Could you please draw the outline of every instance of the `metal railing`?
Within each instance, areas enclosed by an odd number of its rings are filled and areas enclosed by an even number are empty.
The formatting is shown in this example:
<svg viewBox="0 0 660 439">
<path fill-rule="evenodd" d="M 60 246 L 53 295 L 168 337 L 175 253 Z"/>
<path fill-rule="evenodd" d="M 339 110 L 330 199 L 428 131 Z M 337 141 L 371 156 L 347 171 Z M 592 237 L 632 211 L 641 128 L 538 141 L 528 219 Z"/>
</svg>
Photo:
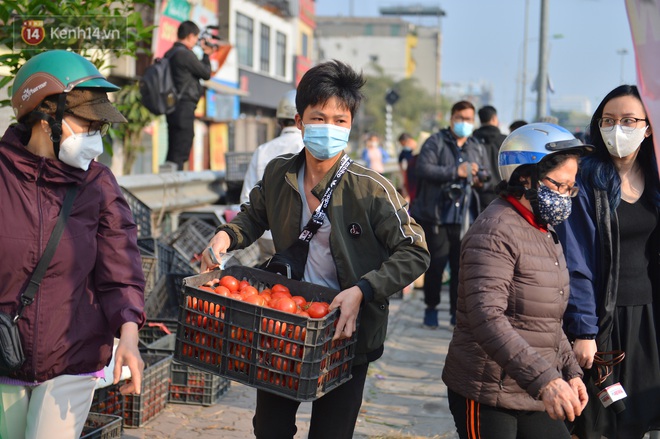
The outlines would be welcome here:
<svg viewBox="0 0 660 439">
<path fill-rule="evenodd" d="M 124 188 L 149 207 L 156 217 L 162 219 L 165 214 L 172 214 L 175 229 L 178 214 L 184 211 L 219 203 L 227 191 L 224 171 L 212 171 L 208 170 L 195 172 L 186 171 L 168 172 L 157 174 L 145 174 L 121 176 L 117 177 L 119 185 Z M 397 161 L 386 162 L 384 175 L 394 181 L 399 179 L 399 170 Z"/>
</svg>

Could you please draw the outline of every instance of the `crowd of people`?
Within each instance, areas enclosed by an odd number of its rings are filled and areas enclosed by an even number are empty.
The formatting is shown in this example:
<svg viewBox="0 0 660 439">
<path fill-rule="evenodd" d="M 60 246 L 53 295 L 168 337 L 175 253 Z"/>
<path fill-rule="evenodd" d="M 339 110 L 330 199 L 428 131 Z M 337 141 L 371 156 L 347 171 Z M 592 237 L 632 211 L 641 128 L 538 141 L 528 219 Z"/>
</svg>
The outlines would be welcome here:
<svg viewBox="0 0 660 439">
<path fill-rule="evenodd" d="M 398 192 L 408 204 L 400 207 L 411 212 L 406 224 L 419 223 L 429 263 L 422 282 L 426 309 L 422 321 L 425 328 L 438 329 L 438 305 L 448 266 L 451 327 L 455 328 L 442 374 L 459 438 L 640 438 L 648 431 L 660 429 L 660 375 L 657 328 L 658 314 L 660 231 L 660 189 L 650 123 L 635 85 L 615 88 L 595 111 L 587 134 L 575 135 L 549 119 L 532 124 L 520 119 L 510 124 L 508 136 L 500 131 L 496 108 L 488 105 L 477 110 L 468 100 L 454 103 L 447 127 L 418 141 L 407 132 L 398 136 L 401 183 Z M 287 178 L 281 170 L 251 189 L 250 202 L 242 219 L 225 227 L 210 243 L 218 251 L 245 247 L 260 233 L 249 220 L 259 213 L 268 219 L 268 187 Z M 375 285 L 368 272 L 346 284 L 339 259 L 331 250 L 336 268 L 329 271 L 317 270 L 311 249 L 316 245 L 333 247 L 332 235 L 310 246 L 304 278 L 358 295 L 352 303 L 368 306 Z M 306 183 L 306 168 L 315 162 L 314 151 L 319 138 L 304 135 L 311 127 L 297 114 L 303 135 L 304 151 L 287 159 L 297 170 L 299 188 Z M 381 174 L 388 155 L 376 133 L 366 134 L 361 157 L 368 168 Z M 333 173 L 349 137 L 326 131 L 324 142 L 337 148 L 333 167 L 324 166 L 326 183 Z M 324 95 L 310 107 L 304 99 L 297 105 L 299 111 L 317 110 L 322 115 L 316 123 L 328 125 L 329 106 L 335 103 Z M 260 427 L 265 407 L 277 406 L 272 396 L 261 393 L 254 421 L 257 437 L 269 437 Z M 300 192 L 302 225 L 323 192 L 318 188 L 316 197 Z M 296 238 L 291 231 L 278 231 L 287 238 L 274 249 L 283 252 Z M 322 437 L 313 416 L 312 437 Z M 290 420 L 297 407 L 295 403 L 286 413 Z M 267 165 L 274 172 L 285 163 Z M 361 317 L 361 327 L 374 323 Z M 342 429 L 356 421 L 352 414 Z M 481 127 L 474 128 L 477 113 Z"/>
<path fill-rule="evenodd" d="M 515 121 L 503 135 L 496 109 L 461 100 L 452 105 L 447 126 L 423 139 L 404 132 L 398 138 L 399 188 L 383 175 L 389 155 L 377 133 L 366 134 L 359 163 L 347 151 L 351 130 L 363 97 L 364 76 L 337 59 L 311 67 L 295 89 L 284 94 L 276 112 L 281 134 L 255 151 L 243 186 L 240 211 L 232 221 L 219 227 L 202 254 L 201 271 L 217 268 L 214 256 L 261 242 L 262 262 L 273 256 L 291 265 L 295 278 L 339 290 L 329 309 L 340 309 L 334 340 L 358 335 L 350 380 L 312 403 L 310 438 L 351 438 L 360 410 L 369 365 L 384 353 L 390 299 L 423 275 L 424 328 L 439 328 L 438 306 L 448 266 L 449 319 L 453 332 L 442 374 L 459 438 L 520 438 L 639 439 L 660 425 L 660 185 L 651 122 L 636 85 L 620 85 L 606 95 L 594 113 L 586 136 L 577 136 L 555 123 Z M 51 51 L 32 57 L 16 74 L 11 101 L 17 120 L 0 139 L 0 198 L 8 208 L 1 212 L 0 237 L 4 250 L 0 309 L 18 330 L 25 359 L 16 367 L 5 367 L 6 341 L 0 353 L 0 438 L 80 437 L 97 380 L 114 354 L 113 381 L 118 382 L 122 366 L 129 366 L 133 378 L 121 391 L 140 393 L 143 364 L 138 348 L 138 331 L 144 323 L 144 284 L 135 223 L 112 172 L 93 159 L 102 152 L 102 137 L 110 124 L 127 122 L 106 96 L 117 89 L 86 58 L 69 51 Z M 257 438 L 293 438 L 299 402 L 258 388 L 253 424 Z M 187 87 L 178 109 L 167 117 L 170 133 L 169 159 L 181 170 L 192 145 L 192 120 L 201 89 Z M 209 46 L 203 45 L 201 62 L 190 50 L 198 43 L 199 27 L 184 21 L 169 57 L 184 72 L 173 78 L 183 85 L 209 76 Z"/>
</svg>

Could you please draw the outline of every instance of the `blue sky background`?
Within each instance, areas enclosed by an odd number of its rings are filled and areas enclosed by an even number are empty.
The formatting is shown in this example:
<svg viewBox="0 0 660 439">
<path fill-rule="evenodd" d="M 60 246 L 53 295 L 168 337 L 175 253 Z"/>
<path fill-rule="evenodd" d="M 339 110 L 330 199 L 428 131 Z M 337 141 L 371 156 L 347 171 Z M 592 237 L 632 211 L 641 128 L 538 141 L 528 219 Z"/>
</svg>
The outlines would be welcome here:
<svg viewBox="0 0 660 439">
<path fill-rule="evenodd" d="M 441 7 L 447 14 L 440 22 L 443 33 L 441 76 L 443 82 L 484 81 L 493 85 L 494 106 L 499 110 L 502 128 L 520 115 L 515 113 L 517 89 L 520 85 L 526 0 L 316 0 L 316 15 L 350 15 L 351 7 L 354 16 L 379 16 L 379 7 L 385 6 L 421 4 Z M 549 94 L 550 100 L 574 96 L 584 96 L 591 101 L 593 111 L 606 93 L 621 83 L 623 59 L 623 78 L 625 83 L 636 83 L 633 45 L 624 0 L 550 0 L 549 36 L 560 34 L 560 39 L 550 39 L 549 74 L 555 90 L 555 94 Z M 533 119 L 536 107 L 536 94 L 529 89 L 538 69 L 538 41 L 540 22 L 540 0 L 529 0 L 529 11 L 526 119 Z M 437 18 L 403 17 L 413 23 L 437 26 Z M 622 56 L 616 52 L 625 48 L 628 53 Z"/>
</svg>

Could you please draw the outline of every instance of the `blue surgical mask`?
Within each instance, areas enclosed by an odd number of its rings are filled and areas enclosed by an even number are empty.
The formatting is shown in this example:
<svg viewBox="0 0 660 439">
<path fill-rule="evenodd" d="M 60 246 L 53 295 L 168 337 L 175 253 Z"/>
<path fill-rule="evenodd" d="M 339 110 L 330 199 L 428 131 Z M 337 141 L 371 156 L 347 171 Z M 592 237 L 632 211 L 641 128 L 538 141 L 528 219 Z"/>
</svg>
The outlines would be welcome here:
<svg viewBox="0 0 660 439">
<path fill-rule="evenodd" d="M 460 138 L 464 137 L 468 137 L 473 133 L 474 125 L 468 122 L 458 122 L 454 124 L 453 129 L 454 133 Z"/>
<path fill-rule="evenodd" d="M 332 124 L 303 124 L 304 129 L 303 142 L 305 146 L 314 157 L 319 160 L 325 160 L 334 157 L 346 148 L 350 133 L 350 129 Z"/>
<path fill-rule="evenodd" d="M 572 209 L 572 200 L 568 195 L 564 195 L 552 190 L 540 182 L 538 188 L 538 203 L 539 215 L 543 221 L 554 226 L 564 221 L 570 216 Z"/>
</svg>

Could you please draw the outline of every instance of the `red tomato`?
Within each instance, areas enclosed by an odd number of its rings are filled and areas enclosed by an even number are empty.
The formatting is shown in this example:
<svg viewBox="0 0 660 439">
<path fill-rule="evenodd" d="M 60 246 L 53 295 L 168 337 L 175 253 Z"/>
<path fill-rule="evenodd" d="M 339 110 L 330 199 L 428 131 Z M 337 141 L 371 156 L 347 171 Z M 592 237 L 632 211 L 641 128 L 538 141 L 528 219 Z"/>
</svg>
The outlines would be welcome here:
<svg viewBox="0 0 660 439">
<path fill-rule="evenodd" d="M 245 297 L 246 296 L 257 295 L 260 293 L 259 292 L 255 287 L 248 285 L 247 286 L 240 290 L 240 294 Z"/>
<path fill-rule="evenodd" d="M 285 312 L 295 314 L 297 310 L 297 306 L 294 300 L 288 297 L 282 297 L 275 302 L 274 305 L 271 305 L 274 309 Z"/>
<path fill-rule="evenodd" d="M 306 299 L 304 297 L 300 296 L 294 296 L 291 298 L 295 301 L 299 308 L 303 309 L 306 307 L 307 303 Z"/>
<path fill-rule="evenodd" d="M 246 280 L 244 279 L 239 282 L 239 288 L 238 286 L 239 291 L 242 291 L 246 286 L 250 286 L 250 283 Z"/>
<path fill-rule="evenodd" d="M 243 301 L 249 303 L 254 304 L 258 306 L 266 306 L 266 302 L 264 298 L 257 294 L 253 294 L 247 296 L 243 295 Z"/>
<path fill-rule="evenodd" d="M 273 291 L 271 294 L 271 298 L 272 300 L 276 300 L 282 298 L 291 298 L 290 294 L 282 292 L 277 292 Z"/>
<path fill-rule="evenodd" d="M 197 288 L 204 290 L 214 292 L 214 288 L 211 287 L 206 285 L 202 285 Z"/>
<path fill-rule="evenodd" d="M 228 288 L 222 285 L 218 285 L 214 290 L 216 294 L 227 297 L 231 292 Z"/>
<path fill-rule="evenodd" d="M 322 302 L 312 302 L 306 310 L 310 317 L 316 319 L 322 318 L 326 316 L 329 312 L 329 304 Z"/>
<path fill-rule="evenodd" d="M 274 284 L 271 289 L 272 293 L 278 292 L 282 292 L 285 293 L 290 296 L 291 295 L 289 290 L 288 287 L 285 286 L 280 284 Z"/>
<path fill-rule="evenodd" d="M 231 292 L 235 292 L 239 290 L 239 281 L 234 277 L 230 275 L 224 275 L 220 280 L 220 285 L 224 286 L 230 290 Z"/>
<path fill-rule="evenodd" d="M 299 316 L 309 318 L 310 316 L 306 311 L 300 310 L 295 314 Z"/>
<path fill-rule="evenodd" d="M 270 302 L 270 301 L 272 298 L 270 293 L 264 292 L 262 290 L 262 292 L 258 294 L 265 299 L 267 303 Z"/>
</svg>

